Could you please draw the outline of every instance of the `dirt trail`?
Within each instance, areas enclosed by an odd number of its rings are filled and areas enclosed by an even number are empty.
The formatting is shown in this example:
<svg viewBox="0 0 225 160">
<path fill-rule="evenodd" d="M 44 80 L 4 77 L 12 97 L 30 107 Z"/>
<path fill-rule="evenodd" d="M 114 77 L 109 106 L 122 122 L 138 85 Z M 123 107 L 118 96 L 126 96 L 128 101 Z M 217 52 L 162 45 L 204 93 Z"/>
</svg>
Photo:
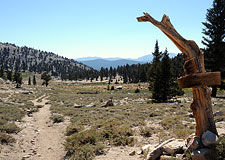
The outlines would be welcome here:
<svg viewBox="0 0 225 160">
<path fill-rule="evenodd" d="M 24 117 L 24 122 L 17 125 L 24 129 L 15 136 L 17 142 L 11 146 L 4 146 L 1 150 L 0 156 L 0 160 L 54 160 L 58 160 L 63 159 L 66 153 L 63 146 L 64 140 L 64 133 L 67 126 L 69 122 L 67 119 L 65 122 L 53 125 L 48 118 L 52 115 L 49 109 L 50 105 L 45 103 L 48 102 L 47 97 L 43 96 L 37 99 L 32 101 L 35 105 L 42 105 L 45 107 L 40 108 L 39 112 L 35 113 L 31 117 L 27 116 Z M 38 102 L 39 99 L 42 99 L 42 101 Z"/>
</svg>

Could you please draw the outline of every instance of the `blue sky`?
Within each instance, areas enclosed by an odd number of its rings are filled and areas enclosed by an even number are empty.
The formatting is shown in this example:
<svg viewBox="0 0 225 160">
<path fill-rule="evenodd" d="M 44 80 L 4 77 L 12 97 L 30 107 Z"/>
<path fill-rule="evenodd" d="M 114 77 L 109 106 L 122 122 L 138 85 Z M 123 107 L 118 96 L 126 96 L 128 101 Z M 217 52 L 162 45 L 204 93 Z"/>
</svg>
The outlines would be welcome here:
<svg viewBox="0 0 225 160">
<path fill-rule="evenodd" d="M 158 38 L 160 50 L 164 51 L 167 48 L 169 52 L 177 53 L 180 52 L 170 40 L 156 27 L 149 23 L 141 23 L 137 22 L 136 17 L 142 16 L 143 12 L 147 12 L 160 21 L 164 13 L 170 17 L 172 23 L 177 30 L 184 38 L 194 40 L 201 47 L 205 47 L 201 44 L 202 36 L 202 31 L 203 25 L 200 23 L 205 21 L 207 9 L 211 8 L 213 0 L 137 0 L 48 0 L 1 0 L 0 19 L 1 19 L 0 32 L 0 42 L 7 42 L 14 43 L 19 46 L 26 46 L 46 51 L 50 51 L 69 58 L 75 58 L 91 56 L 110 57 L 136 58 L 153 52 L 156 39 Z"/>
</svg>

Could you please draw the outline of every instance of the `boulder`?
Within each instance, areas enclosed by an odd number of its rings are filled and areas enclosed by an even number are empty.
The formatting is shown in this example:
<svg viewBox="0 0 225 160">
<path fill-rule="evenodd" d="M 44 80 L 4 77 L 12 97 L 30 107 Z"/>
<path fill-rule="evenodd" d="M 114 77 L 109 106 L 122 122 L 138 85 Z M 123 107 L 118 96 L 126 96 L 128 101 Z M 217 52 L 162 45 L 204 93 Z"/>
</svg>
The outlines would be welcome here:
<svg viewBox="0 0 225 160">
<path fill-rule="evenodd" d="M 202 142 L 204 146 L 208 147 L 215 146 L 217 143 L 218 145 L 218 139 L 217 135 L 211 132 L 211 131 L 207 131 L 203 133 L 202 138 Z"/>
<path fill-rule="evenodd" d="M 155 145 L 148 144 L 144 146 L 141 148 L 141 153 L 144 154 L 149 151 L 153 150 L 155 147 Z"/>
<path fill-rule="evenodd" d="M 106 104 L 101 107 L 115 106 L 114 105 L 112 101 L 112 99 L 109 99 L 106 103 Z"/>
<path fill-rule="evenodd" d="M 163 148 L 161 146 L 159 147 L 158 147 L 149 152 L 147 156 L 147 160 L 155 160 L 161 156 L 163 152 Z"/>
<path fill-rule="evenodd" d="M 161 157 L 160 155 L 160 160 L 170 160 L 174 158 L 176 158 L 171 156 L 166 155 L 162 155 Z"/>
<path fill-rule="evenodd" d="M 191 155 L 192 160 L 212 160 L 216 159 L 215 154 L 216 156 L 215 152 L 216 151 L 211 149 L 205 148 L 200 148 L 202 149 L 198 149 L 192 152 L 192 157 Z"/>
<path fill-rule="evenodd" d="M 191 152 L 199 148 L 200 148 L 201 144 L 201 139 L 200 138 L 193 135 L 191 135 L 187 140 L 187 144 L 185 150 L 185 152 L 191 151 Z"/>
<path fill-rule="evenodd" d="M 137 153 L 135 151 L 131 151 L 129 154 L 129 156 L 133 156 Z"/>
<path fill-rule="evenodd" d="M 147 155 L 147 160 L 154 160 L 158 158 L 163 154 L 164 150 L 163 146 L 170 142 L 174 140 L 174 138 L 173 138 L 171 139 L 170 139 L 157 146 L 155 146 L 155 148 L 151 150 L 150 151 Z"/>
<path fill-rule="evenodd" d="M 117 86 L 116 89 L 118 90 L 122 90 L 122 86 Z"/>
<path fill-rule="evenodd" d="M 22 94 L 33 94 L 33 92 L 31 91 L 23 91 Z"/>
<path fill-rule="evenodd" d="M 166 152 L 170 154 L 170 155 L 174 155 L 176 153 L 181 153 L 183 152 L 183 148 L 185 145 L 185 141 L 182 139 L 176 139 L 164 145 L 163 147 L 165 151 Z"/>
<path fill-rule="evenodd" d="M 214 118 L 216 116 L 223 116 L 225 114 L 221 111 L 218 111 L 213 114 Z"/>
</svg>

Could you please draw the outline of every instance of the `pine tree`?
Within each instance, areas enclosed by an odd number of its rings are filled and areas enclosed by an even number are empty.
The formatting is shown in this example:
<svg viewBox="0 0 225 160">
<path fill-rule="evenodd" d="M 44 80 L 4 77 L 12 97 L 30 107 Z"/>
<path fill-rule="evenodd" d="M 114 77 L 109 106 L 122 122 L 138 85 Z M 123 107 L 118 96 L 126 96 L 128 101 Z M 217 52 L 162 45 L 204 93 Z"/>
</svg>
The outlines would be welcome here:
<svg viewBox="0 0 225 160">
<path fill-rule="evenodd" d="M 42 85 L 46 85 L 46 88 L 49 84 L 50 79 L 51 81 L 51 76 L 45 72 L 43 74 L 42 72 L 41 79 L 43 79 L 43 81 Z"/>
<path fill-rule="evenodd" d="M 153 86 L 154 80 L 158 78 L 157 76 L 159 72 L 160 66 L 160 61 L 162 56 L 162 52 L 159 51 L 158 41 L 157 42 L 156 40 L 155 49 L 154 53 L 152 53 L 154 57 L 153 58 L 152 64 L 151 65 L 148 71 L 147 76 L 149 83 L 149 89 L 151 90 Z"/>
<path fill-rule="evenodd" d="M 11 81 L 13 80 L 12 71 L 8 70 L 7 73 L 7 78 L 10 82 Z"/>
<path fill-rule="evenodd" d="M 36 85 L 36 78 L 34 74 L 33 77 L 33 85 Z"/>
<path fill-rule="evenodd" d="M 100 81 L 103 81 L 104 73 L 104 69 L 105 68 L 101 67 L 100 72 Z"/>
<path fill-rule="evenodd" d="M 17 83 L 16 88 L 20 88 L 22 83 L 22 74 L 18 72 L 15 72 L 13 78 L 13 79 L 16 83 L 16 85 Z"/>
<path fill-rule="evenodd" d="M 161 73 L 161 78 L 160 80 L 162 84 L 161 83 L 162 89 L 162 101 L 165 102 L 170 98 L 172 80 L 171 65 L 171 61 L 169 57 L 167 49 L 166 49 L 163 55 L 162 61 L 161 64 L 161 68 L 160 75 Z"/>
<path fill-rule="evenodd" d="M 170 98 L 176 95 L 182 95 L 183 93 L 183 91 L 178 87 L 176 77 L 173 75 L 171 62 L 172 62 L 168 54 L 168 52 L 166 49 L 165 52 L 163 54 L 162 60 L 158 62 L 157 68 L 156 69 L 157 73 L 154 80 L 153 79 L 152 93 L 152 97 L 155 102 L 167 102 L 169 98 Z"/>
<path fill-rule="evenodd" d="M 202 22 L 205 27 L 203 30 L 204 37 L 202 43 L 207 47 L 204 52 L 206 69 L 210 71 L 220 71 L 223 79 L 224 77 L 225 79 L 225 39 L 224 41 L 225 35 L 225 0 L 214 0 L 212 8 L 208 9 L 207 11 L 206 18 L 206 22 Z M 213 86 L 212 95 L 214 97 L 216 97 L 217 91 L 217 86 Z"/>
<path fill-rule="evenodd" d="M 2 66 L 1 64 L 0 73 L 0 77 L 3 78 L 4 74 L 3 64 Z"/>
<path fill-rule="evenodd" d="M 29 77 L 28 81 L 28 85 L 31 85 L 31 78 Z"/>
</svg>

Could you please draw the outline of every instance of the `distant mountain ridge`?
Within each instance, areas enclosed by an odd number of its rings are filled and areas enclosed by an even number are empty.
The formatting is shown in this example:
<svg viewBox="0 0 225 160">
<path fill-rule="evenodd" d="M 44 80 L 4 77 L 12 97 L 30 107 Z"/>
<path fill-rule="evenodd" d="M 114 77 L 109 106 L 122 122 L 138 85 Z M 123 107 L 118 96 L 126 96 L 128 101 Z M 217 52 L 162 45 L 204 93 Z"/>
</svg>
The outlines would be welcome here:
<svg viewBox="0 0 225 160">
<path fill-rule="evenodd" d="M 88 66 L 74 60 L 63 57 L 58 55 L 51 52 L 42 51 L 24 46 L 25 47 L 19 47 L 14 44 L 6 43 L 1 43 L 0 41 L 0 66 L 3 65 L 4 70 L 11 70 L 19 72 L 28 72 L 39 73 L 46 72 L 52 75 L 53 76 L 60 76 L 64 74 L 65 75 L 84 71 L 88 70 L 92 70 L 92 68 Z"/>
<path fill-rule="evenodd" d="M 93 59 L 95 60 L 91 60 L 83 61 L 81 62 L 89 66 L 90 66 L 95 69 L 98 70 L 100 70 L 102 66 L 104 68 L 109 68 L 111 67 L 116 68 L 118 66 L 122 66 L 127 64 L 131 65 L 134 64 L 138 64 L 138 63 L 142 64 L 145 62 L 136 61 L 125 59 L 112 60 L 102 59 Z"/>
<path fill-rule="evenodd" d="M 106 68 L 110 68 L 112 66 L 114 68 L 118 67 L 119 66 L 123 66 L 127 64 L 131 65 L 134 64 L 138 64 L 138 63 L 142 64 L 147 63 L 151 63 L 152 59 L 153 59 L 153 55 L 152 54 L 148 54 L 148 55 L 143 56 L 136 59 L 128 58 L 113 57 L 111 58 L 91 57 L 84 57 L 75 59 L 75 60 L 93 68 L 100 71 L 101 67 Z M 173 53 L 169 53 L 169 55 L 171 58 L 176 56 L 178 54 Z"/>
</svg>

